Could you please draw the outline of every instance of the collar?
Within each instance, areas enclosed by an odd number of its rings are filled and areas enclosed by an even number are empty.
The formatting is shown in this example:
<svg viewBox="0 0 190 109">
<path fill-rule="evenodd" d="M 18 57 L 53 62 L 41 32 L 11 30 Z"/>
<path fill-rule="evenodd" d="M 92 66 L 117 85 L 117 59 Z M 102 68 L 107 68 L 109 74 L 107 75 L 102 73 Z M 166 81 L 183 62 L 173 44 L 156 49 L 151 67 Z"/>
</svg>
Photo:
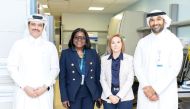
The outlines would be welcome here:
<svg viewBox="0 0 190 109">
<path fill-rule="evenodd" d="M 28 41 L 32 44 L 40 44 L 42 41 L 42 37 L 41 36 L 37 38 L 35 38 L 30 35 L 29 37 L 26 37 Z"/>
<path fill-rule="evenodd" d="M 119 58 L 118 56 L 115 60 L 117 59 L 122 60 L 123 60 L 123 53 L 121 52 L 119 56 Z M 113 56 L 113 54 L 109 54 L 111 55 L 107 58 L 109 59 L 107 60 L 114 59 Z"/>
<path fill-rule="evenodd" d="M 166 34 L 167 29 L 164 28 L 160 33 L 156 34 L 153 32 L 151 32 L 153 36 L 157 37 L 155 38 L 160 38 L 168 36 Z"/>
<path fill-rule="evenodd" d="M 76 51 L 75 47 L 73 47 L 70 49 L 74 52 L 76 52 Z"/>
<path fill-rule="evenodd" d="M 74 52 L 76 52 L 76 51 L 75 47 L 71 47 L 70 49 Z M 84 51 L 86 51 L 84 47 L 83 50 Z"/>
</svg>

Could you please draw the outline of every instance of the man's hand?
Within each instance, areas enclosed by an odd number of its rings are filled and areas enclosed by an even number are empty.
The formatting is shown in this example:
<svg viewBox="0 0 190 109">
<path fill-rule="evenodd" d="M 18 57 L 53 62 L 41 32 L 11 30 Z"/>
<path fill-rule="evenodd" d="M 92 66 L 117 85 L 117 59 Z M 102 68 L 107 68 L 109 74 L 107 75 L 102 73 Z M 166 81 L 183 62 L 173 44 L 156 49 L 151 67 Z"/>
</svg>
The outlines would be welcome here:
<svg viewBox="0 0 190 109">
<path fill-rule="evenodd" d="M 145 96 L 151 101 L 157 101 L 159 98 L 155 91 L 152 87 L 153 86 L 145 86 L 143 89 Z"/>
<path fill-rule="evenodd" d="M 156 93 L 148 99 L 151 101 L 155 101 L 159 100 L 159 98 L 157 94 Z"/>
<path fill-rule="evenodd" d="M 37 95 L 34 88 L 33 88 L 29 86 L 25 86 L 24 89 L 25 93 L 30 97 L 34 98 L 38 96 Z"/>
<path fill-rule="evenodd" d="M 110 98 L 109 99 L 113 104 L 117 104 L 119 101 L 120 100 L 119 97 L 112 95 L 108 97 Z"/>
<path fill-rule="evenodd" d="M 45 93 L 47 91 L 47 87 L 45 86 L 41 86 L 43 87 L 39 87 L 35 89 L 35 92 L 38 97 Z"/>
<path fill-rule="evenodd" d="M 67 109 L 69 109 L 70 105 L 69 101 L 65 101 L 61 103 L 63 104 L 62 105 Z"/>
</svg>

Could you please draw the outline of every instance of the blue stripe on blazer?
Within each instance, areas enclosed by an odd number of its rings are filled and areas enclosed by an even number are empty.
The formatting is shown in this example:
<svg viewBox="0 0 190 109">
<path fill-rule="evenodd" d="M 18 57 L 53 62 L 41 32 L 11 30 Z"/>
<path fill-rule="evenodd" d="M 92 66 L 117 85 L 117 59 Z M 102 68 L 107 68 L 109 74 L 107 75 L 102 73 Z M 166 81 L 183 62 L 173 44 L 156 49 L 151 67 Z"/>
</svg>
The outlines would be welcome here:
<svg viewBox="0 0 190 109">
<path fill-rule="evenodd" d="M 67 49 L 62 51 L 60 61 L 60 67 L 59 80 L 60 92 L 61 96 L 61 100 L 62 102 L 67 100 L 71 101 L 75 101 L 75 98 L 79 89 L 81 81 L 80 69 L 78 65 L 77 56 L 74 52 L 77 52 L 72 49 L 73 48 L 69 48 Z M 85 81 L 88 88 L 92 96 L 93 100 L 96 100 L 101 97 L 102 90 L 99 79 L 100 79 L 100 60 L 98 55 L 95 50 L 91 49 L 86 49 L 85 52 L 85 73 L 88 75 L 85 77 Z"/>
</svg>

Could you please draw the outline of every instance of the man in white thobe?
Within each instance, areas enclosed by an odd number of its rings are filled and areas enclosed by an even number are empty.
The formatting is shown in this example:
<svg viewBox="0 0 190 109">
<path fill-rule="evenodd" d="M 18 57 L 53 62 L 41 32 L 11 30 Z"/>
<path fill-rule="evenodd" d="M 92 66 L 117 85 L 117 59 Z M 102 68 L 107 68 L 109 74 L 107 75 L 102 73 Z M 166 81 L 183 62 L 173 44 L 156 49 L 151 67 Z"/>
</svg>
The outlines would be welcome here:
<svg viewBox="0 0 190 109">
<path fill-rule="evenodd" d="M 136 76 L 139 82 L 138 98 L 137 103 L 137 109 L 178 109 L 178 101 L 177 84 L 177 80 L 176 78 L 180 70 L 183 58 L 183 48 L 181 43 L 179 39 L 172 33 L 166 28 L 170 26 L 171 20 L 166 14 L 166 13 L 159 10 L 155 10 L 147 14 L 147 23 L 151 30 L 151 33 L 140 40 L 137 45 L 134 57 L 134 65 Z"/>
<path fill-rule="evenodd" d="M 23 39 L 16 41 L 11 50 L 8 59 L 8 70 L 10 74 L 11 78 L 12 78 L 16 85 L 15 99 L 13 101 L 13 109 L 53 109 L 53 84 L 54 84 L 59 71 L 59 65 L 58 54 L 55 45 L 47 40 L 47 38 L 45 28 L 47 24 L 47 20 L 46 20 L 45 16 L 39 15 L 40 14 L 35 14 L 30 16 L 27 20 L 27 25 L 25 33 Z"/>
</svg>

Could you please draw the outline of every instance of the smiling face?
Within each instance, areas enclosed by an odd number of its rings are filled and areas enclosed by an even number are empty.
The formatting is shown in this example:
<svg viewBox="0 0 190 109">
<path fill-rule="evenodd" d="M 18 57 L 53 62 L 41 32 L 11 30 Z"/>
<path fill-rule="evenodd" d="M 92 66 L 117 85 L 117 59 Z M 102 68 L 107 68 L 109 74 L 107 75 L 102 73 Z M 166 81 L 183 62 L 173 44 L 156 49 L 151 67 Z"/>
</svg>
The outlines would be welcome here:
<svg viewBox="0 0 190 109">
<path fill-rule="evenodd" d="M 75 45 L 75 48 L 79 49 L 84 48 L 84 47 L 86 43 L 86 37 L 84 33 L 80 31 L 76 33 L 73 40 L 73 44 Z"/>
<path fill-rule="evenodd" d="M 150 18 L 149 22 L 150 28 L 152 31 L 153 32 L 156 34 L 160 33 L 164 28 L 164 19 L 160 16 L 154 16 Z"/>
<path fill-rule="evenodd" d="M 111 41 L 111 46 L 110 44 L 111 48 L 111 51 L 114 53 L 120 53 L 122 50 L 122 45 L 123 47 L 122 42 L 120 37 L 113 37 Z"/>
<path fill-rule="evenodd" d="M 30 35 L 36 39 L 41 36 L 42 33 L 44 28 L 44 24 L 42 22 L 34 21 L 30 21 L 28 24 L 29 31 Z"/>
</svg>

